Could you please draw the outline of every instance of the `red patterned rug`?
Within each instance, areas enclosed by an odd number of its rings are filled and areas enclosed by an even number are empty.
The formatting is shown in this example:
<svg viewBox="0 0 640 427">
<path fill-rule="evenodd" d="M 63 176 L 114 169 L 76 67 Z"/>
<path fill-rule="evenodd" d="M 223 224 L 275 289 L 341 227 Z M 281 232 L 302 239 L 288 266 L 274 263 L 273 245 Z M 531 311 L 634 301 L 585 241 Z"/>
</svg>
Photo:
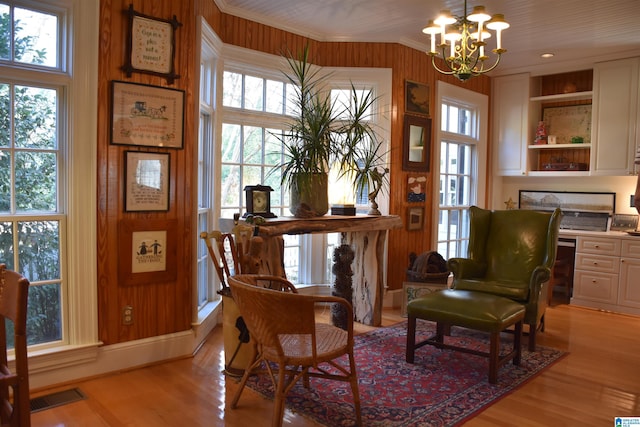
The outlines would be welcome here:
<svg viewBox="0 0 640 427">
<path fill-rule="evenodd" d="M 356 336 L 355 347 L 363 421 L 364 426 L 397 427 L 456 426 L 500 399 L 560 359 L 566 352 L 539 346 L 537 352 L 528 352 L 524 345 L 521 366 L 515 366 L 510 362 L 500 368 L 497 385 L 488 384 L 488 358 L 426 346 L 416 350 L 414 364 L 405 363 L 406 321 L 398 324 Z M 347 383 L 311 378 L 311 389 L 305 389 L 300 382 L 288 394 L 286 404 L 288 408 L 327 426 L 354 426 L 355 420 L 351 390 Z M 461 328 L 453 328 L 449 343 L 455 340 L 457 344 L 483 350 L 488 349 L 488 335 Z M 273 387 L 266 375 L 249 379 L 248 386 L 269 399 L 273 399 Z M 435 329 L 435 323 L 418 321 L 417 340 L 431 336 Z M 512 344 L 512 335 L 502 334 L 502 345 L 505 353 Z"/>
</svg>

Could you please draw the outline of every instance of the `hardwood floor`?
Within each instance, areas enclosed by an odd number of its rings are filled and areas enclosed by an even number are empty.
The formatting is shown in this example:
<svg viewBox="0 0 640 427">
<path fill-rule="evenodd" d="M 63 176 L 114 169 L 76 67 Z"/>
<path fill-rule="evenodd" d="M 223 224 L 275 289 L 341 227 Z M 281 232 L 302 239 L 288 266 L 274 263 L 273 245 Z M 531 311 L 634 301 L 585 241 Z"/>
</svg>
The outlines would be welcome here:
<svg viewBox="0 0 640 427">
<path fill-rule="evenodd" d="M 464 426 L 613 426 L 615 416 L 640 416 L 640 318 L 596 311 L 560 304 L 548 308 L 546 331 L 538 335 L 540 345 L 558 348 L 570 352 L 566 357 L 514 392 L 468 421 Z M 248 388 L 243 394 L 236 410 L 225 410 L 225 402 L 229 401 L 237 385 L 236 380 L 223 376 L 224 359 L 221 327 L 217 327 L 195 357 L 143 368 L 68 385 L 59 389 L 79 387 L 88 399 L 32 414 L 32 426 L 178 426 L 182 427 L 205 426 L 270 426 L 272 402 L 264 399 Z M 284 424 L 290 426 L 318 426 L 315 422 L 287 411 Z M 383 316 L 383 326 L 402 321 L 398 310 L 386 310 Z M 33 397 L 59 390 L 52 389 L 37 393 Z M 359 324 L 357 330 L 362 332 L 371 328 Z"/>
</svg>

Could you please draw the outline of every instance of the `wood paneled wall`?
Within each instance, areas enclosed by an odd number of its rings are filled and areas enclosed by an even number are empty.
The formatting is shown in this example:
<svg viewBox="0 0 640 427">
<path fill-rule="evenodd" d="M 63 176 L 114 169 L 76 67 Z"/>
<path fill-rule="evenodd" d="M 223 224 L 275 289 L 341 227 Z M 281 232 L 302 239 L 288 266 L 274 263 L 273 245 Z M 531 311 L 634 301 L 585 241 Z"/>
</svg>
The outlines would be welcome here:
<svg viewBox="0 0 640 427">
<path fill-rule="evenodd" d="M 432 249 L 431 242 L 433 192 L 438 191 L 431 172 L 411 173 L 402 170 L 402 140 L 404 109 L 404 85 L 406 79 L 431 85 L 431 103 L 435 100 L 435 85 L 438 79 L 486 94 L 490 93 L 490 81 L 487 77 L 476 78 L 462 84 L 455 79 L 437 74 L 431 66 L 429 58 L 422 52 L 395 43 L 372 43 L 320 42 L 244 19 L 221 13 L 213 0 L 101 0 L 100 31 L 98 158 L 98 268 L 100 340 L 110 344 L 190 329 L 192 314 L 191 306 L 193 282 L 194 237 L 197 233 L 194 212 L 196 184 L 197 98 L 196 30 L 198 17 L 203 15 L 223 42 L 279 56 L 285 50 L 297 51 L 309 43 L 314 61 L 323 66 L 379 67 L 392 68 L 392 100 L 390 213 L 399 215 L 406 221 L 408 207 L 421 206 L 425 208 L 424 229 L 420 231 L 392 230 L 389 241 L 388 283 L 391 289 L 400 288 L 404 280 L 410 252 L 420 253 Z M 184 149 L 176 150 L 115 146 L 110 144 L 110 86 L 112 79 L 177 88 L 185 91 Z M 176 220 L 178 231 L 177 280 L 136 286 L 124 286 L 118 282 L 118 269 L 128 261 L 118 257 L 119 223 L 130 220 L 143 222 L 152 219 Z M 131 2 L 137 12 L 165 19 L 175 16 L 183 25 L 176 32 L 176 71 L 181 77 L 169 86 L 164 78 L 137 73 L 128 78 L 121 70 L 124 60 L 128 24 L 125 12 Z M 169 152 L 171 156 L 171 190 L 170 211 L 165 213 L 125 213 L 123 205 L 124 153 L 128 150 Z M 409 176 L 427 176 L 427 201 L 422 204 L 407 203 L 407 181 Z M 126 305 L 134 306 L 134 323 L 130 327 L 122 324 L 122 308 Z M 434 143 L 432 135 L 432 160 Z"/>
</svg>

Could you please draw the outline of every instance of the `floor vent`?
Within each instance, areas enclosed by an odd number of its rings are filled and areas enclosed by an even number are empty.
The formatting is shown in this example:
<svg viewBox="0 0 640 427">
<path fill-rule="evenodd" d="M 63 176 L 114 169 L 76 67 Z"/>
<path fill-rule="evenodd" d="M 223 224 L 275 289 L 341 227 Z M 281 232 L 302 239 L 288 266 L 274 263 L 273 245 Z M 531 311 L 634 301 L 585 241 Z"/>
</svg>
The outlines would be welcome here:
<svg viewBox="0 0 640 427">
<path fill-rule="evenodd" d="M 86 397 L 79 388 L 74 388 L 67 390 L 61 391 L 31 399 L 30 404 L 31 412 L 36 412 L 52 408 L 77 401 L 86 399 Z"/>
</svg>

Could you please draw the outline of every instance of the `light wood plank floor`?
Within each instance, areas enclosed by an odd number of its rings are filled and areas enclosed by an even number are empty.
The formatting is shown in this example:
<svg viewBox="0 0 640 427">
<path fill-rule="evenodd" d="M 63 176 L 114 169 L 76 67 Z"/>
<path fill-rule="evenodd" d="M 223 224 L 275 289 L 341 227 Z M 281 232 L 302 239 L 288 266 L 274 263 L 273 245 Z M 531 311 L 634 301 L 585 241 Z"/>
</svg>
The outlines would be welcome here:
<svg viewBox="0 0 640 427">
<path fill-rule="evenodd" d="M 465 426 L 613 426 L 615 416 L 640 416 L 640 318 L 613 314 L 557 304 L 547 310 L 547 330 L 540 334 L 539 344 L 568 351 L 569 355 L 517 390 L 467 422 Z M 273 404 L 247 388 L 236 410 L 224 409 L 237 387 L 236 381 L 221 374 L 224 364 L 221 327 L 217 327 L 195 357 L 143 368 L 68 385 L 59 389 L 77 386 L 87 395 L 88 399 L 32 414 L 32 426 L 177 426 L 182 427 L 205 426 L 223 426 L 256 427 L 269 425 Z M 286 411 L 285 426 L 317 426 L 313 421 Z M 397 309 L 384 312 L 383 325 L 389 325 L 402 320 Z M 39 392 L 35 396 L 57 391 L 52 389 Z M 361 332 L 371 328 L 360 325 L 357 329 Z"/>
</svg>

